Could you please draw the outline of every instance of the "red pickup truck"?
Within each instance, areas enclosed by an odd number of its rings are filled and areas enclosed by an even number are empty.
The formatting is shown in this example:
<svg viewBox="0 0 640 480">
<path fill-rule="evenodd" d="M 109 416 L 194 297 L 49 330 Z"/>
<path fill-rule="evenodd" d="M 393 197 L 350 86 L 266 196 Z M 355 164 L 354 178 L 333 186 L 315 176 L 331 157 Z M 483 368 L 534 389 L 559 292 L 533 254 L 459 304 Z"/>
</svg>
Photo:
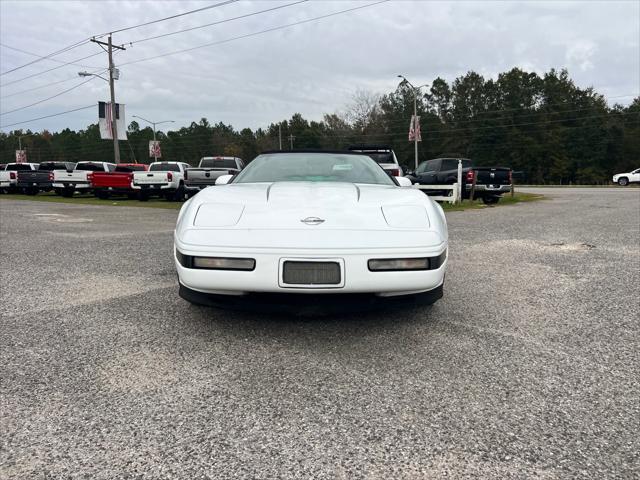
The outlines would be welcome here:
<svg viewBox="0 0 640 480">
<path fill-rule="evenodd" d="M 113 172 L 93 172 L 89 175 L 91 186 L 94 192 L 95 196 L 101 199 L 107 199 L 112 195 L 125 195 L 131 198 L 136 198 L 137 194 L 131 187 L 133 176 L 133 172 L 138 171 L 144 171 L 148 170 L 148 165 L 142 164 L 118 164 Z"/>
</svg>

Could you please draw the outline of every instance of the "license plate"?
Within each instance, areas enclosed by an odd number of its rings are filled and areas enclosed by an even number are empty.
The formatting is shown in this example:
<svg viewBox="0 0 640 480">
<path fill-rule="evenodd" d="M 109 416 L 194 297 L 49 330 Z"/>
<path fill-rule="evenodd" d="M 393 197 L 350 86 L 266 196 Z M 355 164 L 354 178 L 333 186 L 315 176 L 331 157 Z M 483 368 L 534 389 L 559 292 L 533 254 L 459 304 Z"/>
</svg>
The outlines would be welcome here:
<svg viewBox="0 0 640 480">
<path fill-rule="evenodd" d="M 341 272 L 340 263 L 336 262 L 295 261 L 284 261 L 282 265 L 283 271 L 282 278 L 284 283 L 290 285 L 310 286 L 329 285 L 341 285 Z"/>
</svg>

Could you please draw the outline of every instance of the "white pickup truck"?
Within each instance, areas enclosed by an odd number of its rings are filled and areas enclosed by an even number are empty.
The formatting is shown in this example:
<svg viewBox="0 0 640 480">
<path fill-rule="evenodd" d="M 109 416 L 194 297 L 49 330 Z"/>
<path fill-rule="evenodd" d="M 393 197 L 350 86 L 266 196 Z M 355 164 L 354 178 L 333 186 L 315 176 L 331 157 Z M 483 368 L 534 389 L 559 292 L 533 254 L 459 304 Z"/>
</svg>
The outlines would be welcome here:
<svg viewBox="0 0 640 480">
<path fill-rule="evenodd" d="M 38 169 L 39 164 L 35 163 L 10 163 L 6 165 L 4 169 L 0 171 L 0 191 L 6 191 L 10 193 L 14 193 L 18 191 L 17 183 L 18 181 L 18 171 L 34 171 Z"/>
<path fill-rule="evenodd" d="M 132 189 L 138 192 L 138 198 L 142 201 L 147 201 L 151 195 L 164 196 L 167 200 L 182 200 L 190 190 L 185 187 L 184 180 L 184 174 L 187 168 L 191 168 L 189 164 L 181 162 L 164 162 L 154 162 L 150 164 L 148 171 L 141 171 L 133 172 Z"/>
<path fill-rule="evenodd" d="M 200 190 L 209 186 L 215 185 L 216 179 L 223 175 L 237 175 L 245 166 L 242 159 L 235 157 L 230 157 L 218 156 L 216 157 L 203 157 L 200 161 L 198 168 L 189 168 L 185 173 L 185 185 L 189 188 L 194 188 Z"/>
<path fill-rule="evenodd" d="M 80 191 L 89 192 L 91 188 L 91 183 L 90 174 L 93 172 L 111 172 L 115 170 L 116 164 L 105 162 L 82 161 L 77 163 L 74 170 L 70 172 L 66 170 L 54 170 L 52 187 L 56 193 L 65 197 L 72 197 L 75 191 Z"/>
</svg>

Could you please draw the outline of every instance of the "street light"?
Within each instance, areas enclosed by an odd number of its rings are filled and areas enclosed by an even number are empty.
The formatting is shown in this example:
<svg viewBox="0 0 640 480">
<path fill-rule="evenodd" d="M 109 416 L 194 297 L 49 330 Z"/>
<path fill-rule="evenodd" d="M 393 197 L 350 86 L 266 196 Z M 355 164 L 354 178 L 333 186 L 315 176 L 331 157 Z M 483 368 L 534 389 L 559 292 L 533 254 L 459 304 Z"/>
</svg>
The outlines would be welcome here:
<svg viewBox="0 0 640 480">
<path fill-rule="evenodd" d="M 414 86 L 407 78 L 402 75 L 397 75 L 398 78 L 402 78 L 403 82 L 400 83 L 406 83 L 412 88 L 414 96 L 414 122 L 417 120 L 417 97 L 419 90 L 423 87 L 428 86 L 428 84 L 424 84 L 417 87 Z M 418 167 L 418 139 L 416 133 L 416 124 L 414 123 L 414 142 L 415 164 L 415 169 L 419 168 Z"/>
<path fill-rule="evenodd" d="M 176 122 L 172 120 L 168 120 L 157 122 L 153 122 L 142 117 L 136 115 L 132 115 L 133 118 L 137 118 L 146 122 L 152 125 L 153 131 L 153 140 L 155 143 L 156 139 L 156 125 L 159 125 L 165 123 L 174 123 Z M 154 155 L 154 161 L 157 161 L 157 156 Z"/>
<path fill-rule="evenodd" d="M 23 135 L 22 135 L 18 137 L 19 143 L 19 150 L 22 150 L 21 143 L 21 139 L 25 137 L 33 135 L 34 134 L 25 134 Z"/>
<path fill-rule="evenodd" d="M 94 76 L 102 79 L 107 82 L 109 82 L 109 80 L 97 74 L 84 71 L 85 72 L 78 72 L 78 75 L 81 77 L 87 77 Z"/>
</svg>

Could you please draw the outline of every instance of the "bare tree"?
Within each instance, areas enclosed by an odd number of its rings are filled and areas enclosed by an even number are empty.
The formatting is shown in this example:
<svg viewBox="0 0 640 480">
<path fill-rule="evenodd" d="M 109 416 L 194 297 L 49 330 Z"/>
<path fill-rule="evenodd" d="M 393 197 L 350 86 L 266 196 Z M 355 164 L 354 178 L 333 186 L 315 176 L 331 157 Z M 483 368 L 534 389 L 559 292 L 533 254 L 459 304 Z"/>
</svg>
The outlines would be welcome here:
<svg viewBox="0 0 640 480">
<path fill-rule="evenodd" d="M 364 131 L 368 126 L 374 122 L 379 113 L 379 105 L 380 95 L 358 88 L 352 96 L 352 101 L 347 106 L 345 110 L 345 119 L 358 131 Z"/>
</svg>

